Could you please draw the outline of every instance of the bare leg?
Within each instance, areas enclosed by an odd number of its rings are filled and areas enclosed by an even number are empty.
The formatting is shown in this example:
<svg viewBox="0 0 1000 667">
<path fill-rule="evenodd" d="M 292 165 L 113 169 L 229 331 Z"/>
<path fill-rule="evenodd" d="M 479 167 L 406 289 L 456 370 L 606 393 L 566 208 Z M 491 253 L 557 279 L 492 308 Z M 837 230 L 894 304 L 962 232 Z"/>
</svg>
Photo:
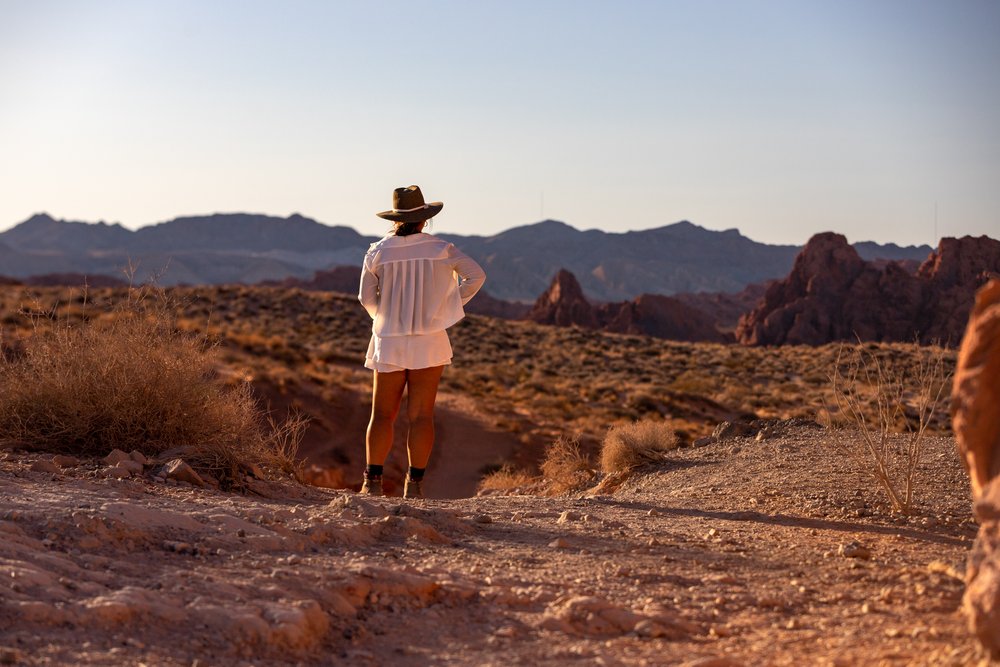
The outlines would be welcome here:
<svg viewBox="0 0 1000 667">
<path fill-rule="evenodd" d="M 406 371 L 408 388 L 407 413 L 409 424 L 407 447 L 410 466 L 417 468 L 426 468 L 434 443 L 434 428 L 433 415 L 437 390 L 444 366 Z"/>
<path fill-rule="evenodd" d="M 366 446 L 367 464 L 383 465 L 393 444 L 393 425 L 399 410 L 404 388 L 406 384 L 408 371 L 385 373 L 374 371 L 373 388 L 373 401 L 371 418 L 367 431 Z"/>
</svg>

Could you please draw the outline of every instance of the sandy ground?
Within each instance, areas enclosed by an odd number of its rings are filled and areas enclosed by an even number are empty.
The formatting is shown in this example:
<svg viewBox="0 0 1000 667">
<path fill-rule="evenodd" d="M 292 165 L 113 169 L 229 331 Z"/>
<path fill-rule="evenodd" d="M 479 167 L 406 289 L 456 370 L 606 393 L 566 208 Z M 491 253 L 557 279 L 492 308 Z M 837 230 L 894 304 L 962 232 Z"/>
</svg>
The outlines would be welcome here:
<svg viewBox="0 0 1000 667">
<path fill-rule="evenodd" d="M 950 438 L 929 440 L 913 516 L 891 516 L 877 490 L 833 446 L 845 433 L 800 428 L 764 441 L 738 439 L 674 452 L 665 463 L 639 470 L 612 493 L 545 498 L 517 495 L 406 502 L 278 482 L 257 485 L 260 494 L 240 495 L 156 482 L 148 475 L 123 480 L 107 478 L 107 467 L 96 460 L 49 473 L 32 470 L 46 455 L 12 450 L 0 456 L 0 663 L 24 665 L 562 665 L 973 665 L 983 659 L 959 612 L 965 557 L 975 533 L 965 477 Z"/>
</svg>

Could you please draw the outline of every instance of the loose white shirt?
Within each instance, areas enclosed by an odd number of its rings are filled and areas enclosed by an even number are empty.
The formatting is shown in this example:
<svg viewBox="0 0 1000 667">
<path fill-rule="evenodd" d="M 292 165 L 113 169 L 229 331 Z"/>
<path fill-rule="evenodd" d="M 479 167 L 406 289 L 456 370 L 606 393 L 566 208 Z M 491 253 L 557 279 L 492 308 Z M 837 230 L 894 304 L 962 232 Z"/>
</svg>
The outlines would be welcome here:
<svg viewBox="0 0 1000 667">
<path fill-rule="evenodd" d="M 485 281 L 485 273 L 478 263 L 456 248 L 453 244 L 425 232 L 403 236 L 390 235 L 371 245 L 365 256 L 360 283 L 359 299 L 373 320 L 373 335 L 387 337 L 428 334 L 443 331 L 464 317 L 464 306 L 479 290 Z"/>
</svg>

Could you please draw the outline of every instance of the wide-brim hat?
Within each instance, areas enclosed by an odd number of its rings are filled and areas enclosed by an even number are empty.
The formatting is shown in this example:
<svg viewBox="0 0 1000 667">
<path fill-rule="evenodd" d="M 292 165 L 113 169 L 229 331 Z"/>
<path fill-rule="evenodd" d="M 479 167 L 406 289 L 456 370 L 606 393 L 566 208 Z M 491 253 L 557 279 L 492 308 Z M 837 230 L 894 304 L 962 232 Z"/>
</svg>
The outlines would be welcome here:
<svg viewBox="0 0 1000 667">
<path fill-rule="evenodd" d="M 376 216 L 395 222 L 418 222 L 426 220 L 435 216 L 443 209 L 443 202 L 426 203 L 419 187 L 415 185 L 401 188 L 396 188 L 393 193 L 393 209 L 377 213 Z"/>
</svg>

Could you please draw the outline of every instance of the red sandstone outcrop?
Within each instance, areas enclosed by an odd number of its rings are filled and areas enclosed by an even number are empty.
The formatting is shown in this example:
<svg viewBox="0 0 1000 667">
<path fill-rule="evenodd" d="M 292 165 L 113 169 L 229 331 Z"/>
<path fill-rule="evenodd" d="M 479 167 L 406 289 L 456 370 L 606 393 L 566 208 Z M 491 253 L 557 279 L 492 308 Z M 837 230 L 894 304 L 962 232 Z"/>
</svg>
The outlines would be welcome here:
<svg viewBox="0 0 1000 667">
<path fill-rule="evenodd" d="M 675 298 L 659 295 L 644 294 L 631 301 L 594 305 L 587 301 L 574 275 L 565 269 L 558 271 L 549 289 L 539 297 L 527 318 L 538 323 L 562 326 L 576 326 L 619 333 L 638 334 L 675 340 L 725 342 L 731 339 L 716 329 L 714 319 L 697 309 Z"/>
<path fill-rule="evenodd" d="M 1000 657 L 1000 478 L 1000 412 L 997 408 L 1000 403 L 1000 280 L 994 279 L 978 292 L 959 354 L 952 392 L 952 414 L 957 443 L 971 480 L 975 514 L 981 525 L 974 547 L 970 553 L 966 575 L 967 587 L 963 601 L 970 628 L 995 658 Z"/>
<path fill-rule="evenodd" d="M 597 328 L 598 324 L 593 307 L 584 296 L 579 283 L 574 275 L 562 268 L 556 275 L 547 291 L 539 296 L 528 316 L 529 320 L 543 324 L 562 326 L 580 326 L 586 328 Z"/>
<path fill-rule="evenodd" d="M 531 310 L 532 306 L 522 303 L 497 299 L 483 289 L 464 307 L 465 312 L 475 314 L 506 319 L 512 319 L 517 320 L 526 318 Z"/>
<path fill-rule="evenodd" d="M 597 311 L 598 319 L 602 324 L 601 328 L 610 332 L 646 335 L 666 339 L 686 341 L 731 342 L 731 338 L 717 330 L 713 318 L 675 298 L 661 295 L 644 294 L 631 301 L 602 305 Z"/>
<path fill-rule="evenodd" d="M 771 285 L 755 308 L 741 318 L 736 330 L 738 342 L 754 345 L 806 344 L 817 345 L 837 340 L 908 341 L 955 343 L 960 339 L 975 291 L 992 272 L 1000 272 L 1000 242 L 986 237 L 945 238 L 914 275 L 898 263 L 877 264 L 863 261 L 841 234 L 823 233 L 813 237 L 798 256 L 788 277 Z"/>
<path fill-rule="evenodd" d="M 741 317 L 753 309 L 763 297 L 767 290 L 774 281 L 768 281 L 763 283 L 756 283 L 749 285 L 738 293 L 710 292 L 686 293 L 673 295 L 674 298 L 705 314 L 714 322 L 714 326 L 721 331 L 728 332 L 734 331 Z M 913 268 L 914 273 L 919 264 L 914 263 Z"/>
</svg>

